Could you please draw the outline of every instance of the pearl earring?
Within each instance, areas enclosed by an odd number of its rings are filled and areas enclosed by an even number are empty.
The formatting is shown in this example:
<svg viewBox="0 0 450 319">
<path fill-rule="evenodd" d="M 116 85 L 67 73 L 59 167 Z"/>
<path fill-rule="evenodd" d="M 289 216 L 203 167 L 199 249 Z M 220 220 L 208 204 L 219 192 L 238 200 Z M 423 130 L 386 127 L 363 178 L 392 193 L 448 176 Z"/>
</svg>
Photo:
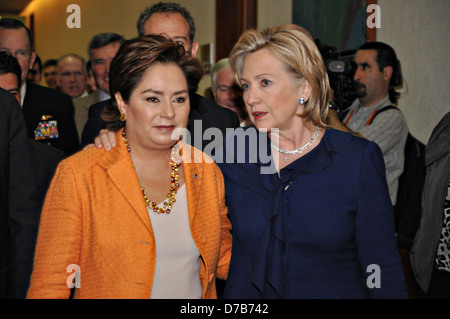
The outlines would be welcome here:
<svg viewBox="0 0 450 319">
<path fill-rule="evenodd" d="M 302 106 L 305 102 L 305 100 L 302 96 L 299 100 L 300 104 L 302 104 Z"/>
</svg>

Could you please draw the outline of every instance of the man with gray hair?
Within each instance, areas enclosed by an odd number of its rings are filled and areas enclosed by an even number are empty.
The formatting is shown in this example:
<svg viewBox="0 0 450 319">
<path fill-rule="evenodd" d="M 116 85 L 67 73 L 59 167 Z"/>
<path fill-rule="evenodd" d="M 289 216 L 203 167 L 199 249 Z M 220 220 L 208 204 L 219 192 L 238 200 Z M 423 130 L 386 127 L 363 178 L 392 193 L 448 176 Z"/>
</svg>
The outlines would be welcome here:
<svg viewBox="0 0 450 319">
<path fill-rule="evenodd" d="M 64 55 L 58 59 L 58 85 L 62 92 L 72 97 L 73 99 L 87 95 L 87 78 L 84 59 L 76 54 L 74 53 L 70 53 Z M 75 111 L 76 114 L 76 108 Z"/>
<path fill-rule="evenodd" d="M 252 125 L 245 107 L 242 88 L 237 84 L 233 73 L 230 66 L 228 58 L 223 58 L 215 64 L 211 72 L 211 90 L 217 104 L 223 107 L 231 110 L 236 113 L 239 117 L 241 127 Z"/>
<path fill-rule="evenodd" d="M 94 36 L 91 40 L 88 47 L 89 57 L 92 64 L 92 69 L 98 88 L 96 91 L 84 97 L 81 97 L 74 100 L 75 107 L 78 111 L 77 122 L 77 127 L 81 127 L 79 131 L 82 146 L 87 144 L 86 140 L 93 140 L 98 134 L 97 127 L 101 127 L 104 125 L 100 115 L 96 110 L 90 107 L 102 101 L 110 101 L 109 82 L 109 70 L 110 64 L 122 44 L 125 40 L 122 36 L 116 33 L 101 33 Z M 93 127 L 96 129 L 90 130 L 88 127 Z M 87 129 L 84 128 L 90 122 Z"/>
</svg>

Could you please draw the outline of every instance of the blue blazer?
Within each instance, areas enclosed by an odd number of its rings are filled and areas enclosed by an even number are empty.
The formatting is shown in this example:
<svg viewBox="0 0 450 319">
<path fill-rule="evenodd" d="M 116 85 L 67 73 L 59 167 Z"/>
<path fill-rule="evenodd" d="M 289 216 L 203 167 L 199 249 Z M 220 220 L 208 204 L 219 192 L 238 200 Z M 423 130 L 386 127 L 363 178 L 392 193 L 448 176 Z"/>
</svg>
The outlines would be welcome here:
<svg viewBox="0 0 450 319">
<path fill-rule="evenodd" d="M 374 143 L 347 133 L 330 129 L 326 131 L 319 145 L 312 151 L 281 170 L 280 176 L 274 170 L 262 172 L 270 165 L 270 141 L 265 134 L 259 133 L 253 128 L 248 128 L 245 135 L 257 134 L 258 143 L 249 138 L 244 142 L 235 136 L 228 136 L 223 154 L 216 155 L 216 161 L 224 174 L 226 189 L 226 199 L 233 228 L 233 242 L 231 263 L 223 298 L 407 298 L 407 292 L 395 235 L 393 214 L 386 181 L 384 161 L 379 147 Z"/>
</svg>

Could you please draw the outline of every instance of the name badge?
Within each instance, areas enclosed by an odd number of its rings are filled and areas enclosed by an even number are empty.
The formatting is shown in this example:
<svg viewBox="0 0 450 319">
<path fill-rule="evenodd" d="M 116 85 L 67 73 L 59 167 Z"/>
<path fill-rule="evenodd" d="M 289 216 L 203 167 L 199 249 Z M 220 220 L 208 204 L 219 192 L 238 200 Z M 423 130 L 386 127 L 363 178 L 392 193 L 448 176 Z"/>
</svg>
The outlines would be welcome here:
<svg viewBox="0 0 450 319">
<path fill-rule="evenodd" d="M 57 121 L 55 120 L 52 120 L 48 121 L 43 121 L 39 122 L 37 127 L 35 130 L 35 138 L 36 140 L 49 139 L 58 138 L 58 130 Z"/>
</svg>

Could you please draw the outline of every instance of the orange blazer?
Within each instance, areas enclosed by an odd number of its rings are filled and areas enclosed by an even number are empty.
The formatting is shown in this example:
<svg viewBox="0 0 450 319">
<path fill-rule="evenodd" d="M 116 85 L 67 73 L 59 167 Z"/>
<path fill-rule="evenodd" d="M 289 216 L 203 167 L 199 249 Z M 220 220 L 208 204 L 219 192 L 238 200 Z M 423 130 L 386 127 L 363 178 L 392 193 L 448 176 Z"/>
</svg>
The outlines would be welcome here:
<svg viewBox="0 0 450 319">
<path fill-rule="evenodd" d="M 97 298 L 134 299 L 151 297 L 156 255 L 154 234 L 135 170 L 130 157 L 122 140 L 120 130 L 116 135 L 117 145 L 110 152 L 94 148 L 79 152 L 60 163 L 47 194 L 41 217 L 33 270 L 27 298 L 69 298 L 71 292 L 69 288 L 74 278 L 78 278 L 73 298 Z M 185 177 L 191 231 L 201 255 L 200 278 L 203 290 L 203 298 L 216 298 L 215 277 L 226 278 L 231 254 L 231 224 L 228 218 L 225 202 L 223 177 L 217 165 L 206 155 L 189 145 L 180 142 L 183 149 L 183 166 Z M 205 158 L 200 164 L 198 159 Z"/>
</svg>

